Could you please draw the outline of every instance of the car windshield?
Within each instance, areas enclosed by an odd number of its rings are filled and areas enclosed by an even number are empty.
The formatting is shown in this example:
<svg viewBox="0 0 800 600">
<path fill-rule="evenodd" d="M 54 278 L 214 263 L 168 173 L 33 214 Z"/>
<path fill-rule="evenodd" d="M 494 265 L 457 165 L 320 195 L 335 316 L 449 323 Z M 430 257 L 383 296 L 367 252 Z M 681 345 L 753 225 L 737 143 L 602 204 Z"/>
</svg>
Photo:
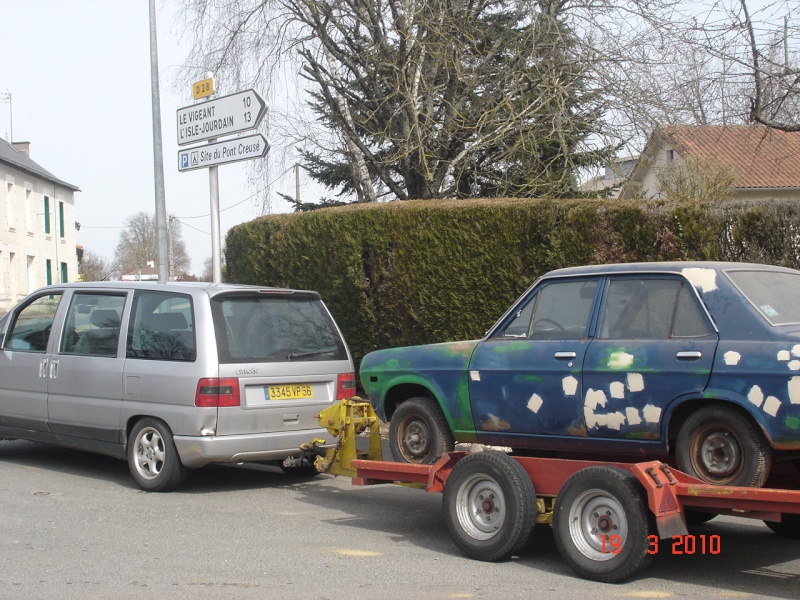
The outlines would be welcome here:
<svg viewBox="0 0 800 600">
<path fill-rule="evenodd" d="M 754 270 L 728 271 L 728 276 L 757 310 L 773 325 L 780 325 L 800 323 L 800 304 L 796 301 L 800 293 L 800 274 L 788 272 Z"/>
<path fill-rule="evenodd" d="M 273 362 L 347 360 L 347 355 L 343 342 L 321 301 L 316 298 L 295 296 L 289 297 L 230 295 L 215 298 L 212 304 L 220 363 L 254 362 Z"/>
</svg>

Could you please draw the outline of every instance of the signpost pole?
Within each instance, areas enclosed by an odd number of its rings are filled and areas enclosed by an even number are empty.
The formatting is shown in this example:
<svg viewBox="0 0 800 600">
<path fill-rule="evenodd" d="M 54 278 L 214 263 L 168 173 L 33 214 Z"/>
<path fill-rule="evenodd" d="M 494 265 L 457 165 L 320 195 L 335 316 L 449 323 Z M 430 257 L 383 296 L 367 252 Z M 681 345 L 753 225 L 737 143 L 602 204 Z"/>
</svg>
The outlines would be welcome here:
<svg viewBox="0 0 800 600">
<path fill-rule="evenodd" d="M 218 166 L 211 166 L 209 170 L 210 203 L 211 223 L 212 249 L 212 282 L 215 284 L 221 283 L 222 276 L 221 271 L 221 240 L 220 227 L 219 204 L 219 191 L 218 170 Z"/>
</svg>

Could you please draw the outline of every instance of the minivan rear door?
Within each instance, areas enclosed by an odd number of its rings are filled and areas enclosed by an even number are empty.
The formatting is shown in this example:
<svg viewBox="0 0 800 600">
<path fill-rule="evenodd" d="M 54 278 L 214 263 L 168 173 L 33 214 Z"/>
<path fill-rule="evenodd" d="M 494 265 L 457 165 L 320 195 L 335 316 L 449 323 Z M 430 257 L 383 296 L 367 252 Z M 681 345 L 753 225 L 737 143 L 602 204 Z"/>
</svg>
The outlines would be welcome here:
<svg viewBox="0 0 800 600">
<path fill-rule="evenodd" d="M 349 374 L 354 369 L 340 332 L 317 293 L 285 290 L 253 291 L 220 293 L 211 299 L 220 365 L 219 379 L 237 378 L 240 391 L 241 406 L 219 408 L 217 435 L 234 435 L 319 429 L 317 416 L 320 410 L 335 402 L 341 375 Z"/>
</svg>

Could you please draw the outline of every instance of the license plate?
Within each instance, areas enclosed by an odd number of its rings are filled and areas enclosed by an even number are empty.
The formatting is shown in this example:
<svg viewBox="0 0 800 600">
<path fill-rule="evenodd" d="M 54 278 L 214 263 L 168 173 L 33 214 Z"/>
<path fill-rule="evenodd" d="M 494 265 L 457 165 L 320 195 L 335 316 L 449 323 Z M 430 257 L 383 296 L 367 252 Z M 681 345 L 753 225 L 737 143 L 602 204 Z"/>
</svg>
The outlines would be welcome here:
<svg viewBox="0 0 800 600">
<path fill-rule="evenodd" d="M 265 387 L 265 395 L 268 400 L 308 399 L 313 397 L 313 390 L 311 385 L 303 384 L 296 384 L 292 385 L 274 385 Z"/>
</svg>

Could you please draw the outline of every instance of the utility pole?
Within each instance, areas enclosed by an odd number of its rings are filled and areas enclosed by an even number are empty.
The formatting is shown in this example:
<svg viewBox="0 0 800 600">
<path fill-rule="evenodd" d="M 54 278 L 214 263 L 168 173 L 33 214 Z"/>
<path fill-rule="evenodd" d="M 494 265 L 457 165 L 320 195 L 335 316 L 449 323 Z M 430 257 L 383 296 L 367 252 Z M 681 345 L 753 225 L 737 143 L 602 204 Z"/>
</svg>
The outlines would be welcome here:
<svg viewBox="0 0 800 600">
<path fill-rule="evenodd" d="M 0 102 L 7 103 L 9 104 L 9 110 L 10 116 L 9 127 L 10 129 L 8 143 L 14 143 L 13 128 L 13 116 L 12 97 L 11 93 L 7 91 L 6 93 L 0 93 Z"/>
<path fill-rule="evenodd" d="M 158 283 L 165 283 L 169 280 L 168 259 L 168 250 L 165 193 L 160 106 L 160 95 L 159 80 L 155 0 L 149 0 L 150 34 L 151 91 L 154 158 L 155 199 L 155 210 L 158 256 Z"/>
<path fill-rule="evenodd" d="M 296 201 L 296 212 L 297 210 L 299 213 L 301 201 L 300 194 L 300 166 L 298 162 L 295 165 Z"/>
</svg>

